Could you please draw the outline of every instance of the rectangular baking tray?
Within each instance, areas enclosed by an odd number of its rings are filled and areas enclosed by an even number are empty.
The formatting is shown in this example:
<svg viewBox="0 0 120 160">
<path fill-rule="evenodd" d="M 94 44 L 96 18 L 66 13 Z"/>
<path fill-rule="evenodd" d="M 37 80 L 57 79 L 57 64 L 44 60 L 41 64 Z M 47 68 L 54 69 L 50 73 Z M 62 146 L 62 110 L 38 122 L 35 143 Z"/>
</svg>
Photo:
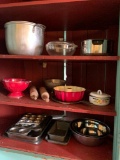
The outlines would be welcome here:
<svg viewBox="0 0 120 160">
<path fill-rule="evenodd" d="M 64 140 L 65 141 L 59 141 L 51 140 L 49 136 L 47 134 L 45 138 L 47 142 L 48 141 L 49 143 L 53 143 L 63 145 L 67 145 L 69 142 L 71 137 L 71 133 L 70 130 L 69 130 Z"/>
<path fill-rule="evenodd" d="M 7 136 L 10 138 L 19 140 L 32 143 L 35 144 L 39 144 L 42 139 L 44 133 L 50 123 L 52 119 L 52 116 L 42 115 L 34 115 L 33 117 L 33 114 L 29 114 L 29 116 L 27 117 L 28 114 L 25 115 L 16 123 L 9 128 L 6 132 Z M 39 119 L 39 121 L 37 120 L 36 122 L 36 119 Z M 34 117 L 34 119 L 31 118 Z"/>
<path fill-rule="evenodd" d="M 47 134 L 48 134 L 50 140 L 58 141 L 63 142 L 64 141 L 69 129 L 69 124 L 70 126 L 69 122 L 64 121 L 60 121 L 59 120 L 55 121 L 51 128 L 49 130 Z"/>
</svg>

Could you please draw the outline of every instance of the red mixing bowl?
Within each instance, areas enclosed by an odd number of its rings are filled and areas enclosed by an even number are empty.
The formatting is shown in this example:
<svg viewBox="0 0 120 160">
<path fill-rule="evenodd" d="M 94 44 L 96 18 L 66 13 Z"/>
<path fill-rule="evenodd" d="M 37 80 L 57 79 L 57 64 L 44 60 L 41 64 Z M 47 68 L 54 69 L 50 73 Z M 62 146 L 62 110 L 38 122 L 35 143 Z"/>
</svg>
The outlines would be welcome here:
<svg viewBox="0 0 120 160">
<path fill-rule="evenodd" d="M 24 91 L 29 85 L 30 82 L 32 82 L 24 79 L 18 78 L 6 78 L 2 80 L 4 86 L 7 90 L 11 92 L 8 96 L 12 98 L 19 98 L 23 96 L 24 94 L 21 92 Z"/>
<path fill-rule="evenodd" d="M 56 86 L 58 87 L 54 87 L 54 92 L 57 99 L 61 101 L 68 102 L 74 102 L 82 100 L 83 97 L 85 92 L 85 88 L 74 86 Z"/>
</svg>

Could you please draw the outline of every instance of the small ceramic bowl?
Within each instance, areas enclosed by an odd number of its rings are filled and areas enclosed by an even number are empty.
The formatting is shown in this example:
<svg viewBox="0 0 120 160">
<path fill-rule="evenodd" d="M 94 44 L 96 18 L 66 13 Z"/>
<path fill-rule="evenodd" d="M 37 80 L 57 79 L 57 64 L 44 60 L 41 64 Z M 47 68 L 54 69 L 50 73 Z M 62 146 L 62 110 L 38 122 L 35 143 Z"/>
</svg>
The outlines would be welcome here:
<svg viewBox="0 0 120 160">
<path fill-rule="evenodd" d="M 89 100 L 91 104 L 92 103 L 99 106 L 105 106 L 109 104 L 110 102 L 110 98 L 111 96 L 105 93 L 104 93 L 100 90 L 96 91 L 98 92 L 91 92 L 89 96 Z"/>
</svg>

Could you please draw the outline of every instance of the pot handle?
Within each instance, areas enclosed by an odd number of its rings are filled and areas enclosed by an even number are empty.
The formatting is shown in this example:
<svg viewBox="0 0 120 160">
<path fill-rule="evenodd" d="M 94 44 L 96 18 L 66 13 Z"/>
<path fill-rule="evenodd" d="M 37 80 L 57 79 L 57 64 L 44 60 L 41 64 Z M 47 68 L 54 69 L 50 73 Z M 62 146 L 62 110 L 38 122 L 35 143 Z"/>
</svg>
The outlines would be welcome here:
<svg viewBox="0 0 120 160">
<path fill-rule="evenodd" d="M 35 28 L 36 26 L 44 30 L 45 30 L 46 27 L 44 25 L 40 24 L 35 24 L 33 27 L 32 32 L 34 33 L 35 32 Z"/>
<path fill-rule="evenodd" d="M 102 91 L 100 90 L 98 90 L 97 93 L 98 94 L 102 95 Z"/>
</svg>

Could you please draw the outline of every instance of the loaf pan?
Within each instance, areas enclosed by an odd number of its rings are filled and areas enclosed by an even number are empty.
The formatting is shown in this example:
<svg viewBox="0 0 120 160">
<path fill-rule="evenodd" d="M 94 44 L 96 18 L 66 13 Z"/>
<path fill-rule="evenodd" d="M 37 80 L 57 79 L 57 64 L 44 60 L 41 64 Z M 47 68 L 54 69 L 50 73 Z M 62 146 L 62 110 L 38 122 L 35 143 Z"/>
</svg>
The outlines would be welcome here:
<svg viewBox="0 0 120 160">
<path fill-rule="evenodd" d="M 49 139 L 56 141 L 60 141 L 63 142 L 64 141 L 66 136 L 68 132 L 69 126 L 69 122 L 61 121 L 55 121 L 54 123 L 48 132 Z"/>
</svg>

